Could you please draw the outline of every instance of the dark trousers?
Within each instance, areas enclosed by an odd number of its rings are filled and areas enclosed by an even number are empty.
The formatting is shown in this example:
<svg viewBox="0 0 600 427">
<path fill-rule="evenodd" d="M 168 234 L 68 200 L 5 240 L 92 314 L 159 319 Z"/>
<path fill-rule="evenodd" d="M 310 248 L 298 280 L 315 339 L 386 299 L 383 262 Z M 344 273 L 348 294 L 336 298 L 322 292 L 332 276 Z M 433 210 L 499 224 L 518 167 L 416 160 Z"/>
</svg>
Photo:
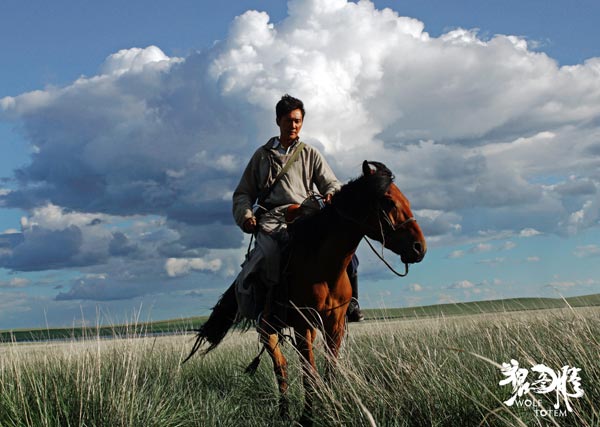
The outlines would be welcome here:
<svg viewBox="0 0 600 427">
<path fill-rule="evenodd" d="M 351 285 L 352 289 L 352 297 L 358 300 L 358 271 L 359 261 L 355 253 L 350 263 L 347 268 L 347 273 L 350 280 Z"/>
</svg>

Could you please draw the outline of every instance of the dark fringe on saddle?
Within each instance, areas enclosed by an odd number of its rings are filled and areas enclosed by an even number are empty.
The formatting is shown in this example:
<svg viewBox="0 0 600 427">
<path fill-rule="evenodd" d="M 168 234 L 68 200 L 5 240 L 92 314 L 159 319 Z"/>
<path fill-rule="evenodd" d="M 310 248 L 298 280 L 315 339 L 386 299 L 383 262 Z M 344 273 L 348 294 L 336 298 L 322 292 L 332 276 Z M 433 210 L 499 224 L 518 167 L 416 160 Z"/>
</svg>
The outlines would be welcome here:
<svg viewBox="0 0 600 427">
<path fill-rule="evenodd" d="M 244 324 L 244 322 L 236 319 L 237 309 L 238 308 L 235 293 L 235 281 L 222 295 L 217 303 L 213 308 L 208 320 L 197 329 L 193 330 L 197 333 L 195 342 L 190 353 L 182 363 L 185 363 L 207 343 L 210 345 L 200 353 L 204 355 L 216 348 L 222 341 L 230 329 L 235 325 L 242 325 L 242 327 L 248 328 L 252 325 L 250 323 Z"/>
</svg>

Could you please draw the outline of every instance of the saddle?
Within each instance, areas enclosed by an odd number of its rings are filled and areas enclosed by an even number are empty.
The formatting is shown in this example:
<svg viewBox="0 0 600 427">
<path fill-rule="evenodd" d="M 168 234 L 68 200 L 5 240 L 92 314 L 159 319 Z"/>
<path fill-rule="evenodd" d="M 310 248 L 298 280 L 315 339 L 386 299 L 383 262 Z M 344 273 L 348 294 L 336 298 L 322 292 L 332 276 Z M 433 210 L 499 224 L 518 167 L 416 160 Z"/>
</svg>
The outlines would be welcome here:
<svg viewBox="0 0 600 427">
<path fill-rule="evenodd" d="M 287 318 L 289 274 L 287 268 L 291 254 L 291 242 L 286 239 L 280 242 L 281 258 L 280 277 L 277 285 L 268 287 L 262 282 L 259 273 L 259 264 L 262 258 L 253 254 L 258 248 L 253 248 L 248 254 L 236 281 L 236 297 L 238 304 L 238 312 L 237 316 L 239 320 L 244 319 L 251 321 L 257 321 L 260 316 L 277 329 L 284 327 Z M 301 204 L 290 205 L 284 215 L 286 223 L 292 230 L 296 222 L 313 215 L 321 209 L 319 201 L 314 197 L 310 197 Z"/>
<path fill-rule="evenodd" d="M 281 272 L 279 284 L 271 286 L 266 286 L 261 279 L 258 271 L 252 272 L 246 276 L 241 273 L 236 280 L 235 285 L 235 292 L 238 305 L 237 320 L 245 320 L 258 323 L 263 319 L 271 327 L 275 330 L 279 330 L 285 327 L 285 323 L 287 318 L 288 298 L 288 275 L 285 270 L 290 254 L 289 245 L 285 244 L 283 248 L 282 263 L 280 270 Z"/>
</svg>

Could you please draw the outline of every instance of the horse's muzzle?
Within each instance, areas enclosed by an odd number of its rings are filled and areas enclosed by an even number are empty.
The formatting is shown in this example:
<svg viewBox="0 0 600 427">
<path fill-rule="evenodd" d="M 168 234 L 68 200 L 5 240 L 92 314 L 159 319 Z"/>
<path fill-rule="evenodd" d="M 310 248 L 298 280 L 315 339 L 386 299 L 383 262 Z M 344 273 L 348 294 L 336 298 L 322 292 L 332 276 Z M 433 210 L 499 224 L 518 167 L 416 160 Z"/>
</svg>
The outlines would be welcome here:
<svg viewBox="0 0 600 427">
<path fill-rule="evenodd" d="M 401 255 L 401 261 L 406 264 L 418 263 L 422 261 L 427 251 L 426 243 L 418 241 L 415 241 L 413 244 L 411 249 Z"/>
</svg>

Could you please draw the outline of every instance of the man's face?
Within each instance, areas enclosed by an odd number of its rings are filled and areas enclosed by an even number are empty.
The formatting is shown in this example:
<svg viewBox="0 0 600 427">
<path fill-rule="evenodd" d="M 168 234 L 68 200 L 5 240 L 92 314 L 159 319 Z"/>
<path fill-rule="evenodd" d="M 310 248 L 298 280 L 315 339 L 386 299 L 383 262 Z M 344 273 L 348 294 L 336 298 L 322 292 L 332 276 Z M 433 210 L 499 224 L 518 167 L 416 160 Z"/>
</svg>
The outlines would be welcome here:
<svg viewBox="0 0 600 427">
<path fill-rule="evenodd" d="M 292 141 L 298 138 L 301 129 L 303 124 L 303 118 L 302 113 L 300 109 L 296 109 L 285 115 L 284 115 L 276 121 L 280 129 L 280 139 L 284 141 Z"/>
</svg>

